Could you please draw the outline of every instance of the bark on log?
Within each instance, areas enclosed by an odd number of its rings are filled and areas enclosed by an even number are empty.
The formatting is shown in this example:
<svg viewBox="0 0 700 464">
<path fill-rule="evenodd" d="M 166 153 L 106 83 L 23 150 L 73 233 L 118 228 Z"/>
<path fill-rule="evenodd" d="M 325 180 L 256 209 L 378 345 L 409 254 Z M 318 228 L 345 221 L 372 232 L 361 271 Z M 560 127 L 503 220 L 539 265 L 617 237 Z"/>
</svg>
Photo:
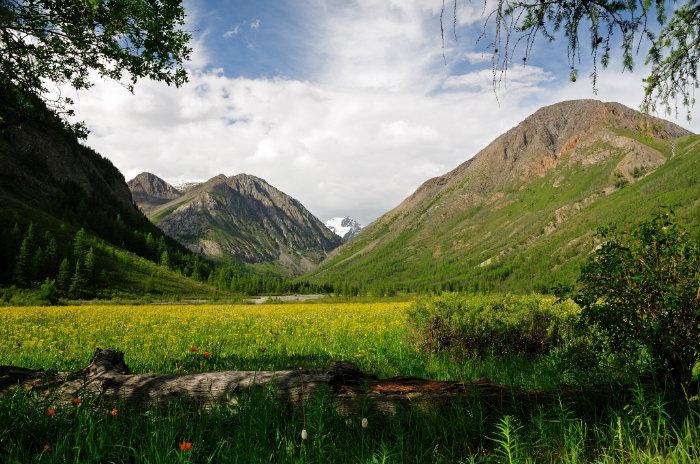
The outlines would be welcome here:
<svg viewBox="0 0 700 464">
<path fill-rule="evenodd" d="M 73 373 L 55 373 L 0 365 L 0 393 L 16 387 L 41 390 L 59 401 L 67 402 L 76 397 L 89 396 L 132 404 L 160 403 L 175 398 L 186 399 L 205 406 L 215 403 L 235 402 L 240 391 L 272 383 L 282 398 L 295 403 L 314 394 L 320 387 L 327 388 L 336 404 L 344 411 L 356 410 L 363 398 L 380 411 L 391 413 L 401 404 L 431 407 L 448 402 L 456 397 L 475 397 L 489 406 L 500 409 L 505 404 L 561 397 L 561 391 L 555 395 L 540 391 L 528 391 L 493 383 L 484 378 L 473 382 L 436 381 L 404 377 L 381 379 L 363 372 L 354 364 L 347 362 L 337 362 L 327 369 L 264 371 L 224 371 L 179 375 L 131 374 L 122 352 L 98 349 L 87 368 Z M 577 390 L 569 390 L 565 396 L 576 396 Z"/>
</svg>

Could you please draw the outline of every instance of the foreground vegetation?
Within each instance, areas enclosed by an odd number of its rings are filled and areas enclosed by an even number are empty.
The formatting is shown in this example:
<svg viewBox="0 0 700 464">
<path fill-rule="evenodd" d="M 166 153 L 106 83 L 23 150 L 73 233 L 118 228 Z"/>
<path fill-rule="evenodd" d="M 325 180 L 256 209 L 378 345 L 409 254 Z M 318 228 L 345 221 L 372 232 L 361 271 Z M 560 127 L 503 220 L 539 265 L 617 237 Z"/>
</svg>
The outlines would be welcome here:
<svg viewBox="0 0 700 464">
<path fill-rule="evenodd" d="M 551 392 L 549 398 L 533 404 L 510 404 L 507 400 L 498 412 L 487 407 L 476 398 L 466 398 L 441 409 L 402 408 L 393 416 L 377 415 L 366 402 L 360 411 L 340 413 L 323 393 L 312 399 L 301 409 L 284 404 L 272 408 L 274 391 L 268 388 L 244 394 L 238 403 L 201 411 L 184 402 L 174 401 L 166 407 L 135 410 L 124 404 L 106 404 L 98 399 L 81 398 L 81 404 L 59 404 L 24 391 L 0 397 L 0 459 L 4 462 L 534 462 L 695 462 L 700 456 L 700 409 L 697 399 L 681 398 L 662 384 L 642 379 L 643 371 L 602 386 L 593 383 L 611 374 L 601 365 L 583 375 L 571 376 L 571 369 L 563 369 L 557 343 L 534 356 L 530 354 L 462 351 L 458 359 L 453 350 L 429 349 L 421 342 L 421 326 L 415 314 L 451 300 L 478 312 L 506 301 L 515 316 L 507 322 L 494 317 L 492 327 L 516 327 L 529 317 L 523 309 L 536 307 L 557 317 L 577 310 L 568 303 L 561 309 L 554 299 L 535 296 L 445 296 L 440 299 L 419 302 L 278 304 L 256 305 L 22 307 L 0 309 L 0 363 L 60 370 L 76 370 L 88 363 L 95 347 L 124 350 L 129 367 L 136 372 L 178 373 L 230 369 L 273 369 L 326 366 L 340 358 L 356 362 L 363 370 L 384 376 L 409 375 L 440 379 L 472 380 L 484 376 L 501 383 Z M 564 388 L 582 389 L 574 400 L 561 395 Z M 301 441 L 301 429 L 307 429 L 309 440 Z M 361 418 L 368 418 L 368 428 L 361 428 Z M 452 305 L 454 315 L 460 312 L 459 305 Z"/>
<path fill-rule="evenodd" d="M 700 410 L 696 403 L 674 402 L 660 393 L 637 389 L 612 394 L 604 403 L 584 396 L 576 401 L 537 405 L 527 404 L 505 407 L 498 411 L 485 407 L 478 399 L 464 399 L 437 410 L 401 409 L 392 417 L 379 416 L 368 409 L 346 414 L 340 414 L 323 394 L 308 401 L 303 409 L 274 404 L 273 392 L 266 390 L 255 391 L 243 396 L 236 406 L 225 405 L 204 411 L 174 400 L 165 408 L 134 411 L 120 404 L 93 403 L 85 399 L 78 405 L 59 407 L 53 415 L 46 414 L 51 406 L 22 392 L 0 400 L 0 458 L 7 463 L 50 462 L 122 462 L 145 463 L 200 462 L 359 462 L 524 463 L 528 462 L 567 463 L 696 463 L 700 457 Z M 307 430 L 308 440 L 301 440 L 301 430 Z M 368 419 L 366 429 L 361 426 L 363 417 Z"/>
</svg>

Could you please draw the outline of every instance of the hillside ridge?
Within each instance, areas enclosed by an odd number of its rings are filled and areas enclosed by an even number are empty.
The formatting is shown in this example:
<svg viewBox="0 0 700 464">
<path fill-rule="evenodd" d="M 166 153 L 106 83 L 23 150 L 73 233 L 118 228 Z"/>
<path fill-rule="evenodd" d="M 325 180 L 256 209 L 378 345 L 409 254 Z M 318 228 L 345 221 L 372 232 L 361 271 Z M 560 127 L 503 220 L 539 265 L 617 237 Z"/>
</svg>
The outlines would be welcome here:
<svg viewBox="0 0 700 464">
<path fill-rule="evenodd" d="M 668 163 L 671 153 L 692 134 L 676 124 L 642 114 L 618 103 L 593 100 L 571 100 L 543 107 L 497 138 L 476 154 L 445 174 L 428 180 L 398 205 L 368 226 L 351 241 L 336 249 L 309 277 L 319 282 L 342 280 L 362 288 L 383 280 L 387 287 L 414 290 L 429 286 L 433 275 L 439 288 L 474 288 L 481 279 L 486 289 L 532 290 L 573 274 L 581 256 L 585 256 L 594 244 L 593 230 L 604 223 L 626 221 L 632 211 L 640 210 L 637 219 L 652 212 L 629 199 L 628 191 L 640 189 L 644 199 L 658 204 L 665 195 L 650 196 L 641 184 L 653 183 L 653 188 L 670 195 L 675 192 L 673 184 L 662 185 L 652 181 L 657 170 Z M 697 192 L 679 199 L 681 206 L 690 206 Z M 539 265 L 517 265 L 521 260 L 538 261 Z M 565 237 L 562 248 L 551 250 L 552 245 Z M 535 272 L 541 281 L 526 278 L 526 272 Z M 690 171 L 682 173 L 692 181 L 697 175 Z M 599 212 L 608 209 L 605 217 Z"/>
</svg>

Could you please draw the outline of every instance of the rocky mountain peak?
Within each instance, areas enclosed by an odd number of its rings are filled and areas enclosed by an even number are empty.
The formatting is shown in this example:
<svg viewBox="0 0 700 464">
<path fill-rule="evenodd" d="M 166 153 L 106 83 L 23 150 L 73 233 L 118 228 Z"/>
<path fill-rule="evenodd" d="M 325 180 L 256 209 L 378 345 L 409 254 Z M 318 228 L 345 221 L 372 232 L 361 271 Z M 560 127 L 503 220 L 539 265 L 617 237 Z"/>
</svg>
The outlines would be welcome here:
<svg viewBox="0 0 700 464">
<path fill-rule="evenodd" d="M 566 101 L 543 107 L 503 134 L 471 158 L 444 175 L 428 180 L 411 196 L 404 203 L 411 208 L 424 199 L 442 191 L 466 185 L 469 192 L 465 192 L 465 198 L 477 198 L 486 193 L 496 192 L 507 186 L 531 182 L 544 176 L 565 159 L 587 150 L 598 140 L 609 140 L 613 144 L 629 144 L 628 140 L 620 140 L 622 132 L 641 132 L 652 138 L 667 140 L 690 135 L 689 131 L 671 122 L 641 113 L 616 102 L 605 102 L 589 99 Z"/>
<path fill-rule="evenodd" d="M 133 201 L 145 212 L 152 209 L 157 206 L 179 197 L 183 194 L 180 191 L 159 177 L 149 172 L 142 172 L 127 183 L 132 195 Z"/>
<path fill-rule="evenodd" d="M 336 217 L 329 219 L 325 222 L 326 227 L 327 227 L 337 235 L 341 237 L 345 241 L 349 240 L 358 234 L 362 230 L 364 226 L 354 219 L 348 216 L 344 217 Z"/>
<path fill-rule="evenodd" d="M 271 185 L 263 179 L 249 174 L 239 174 L 228 177 L 221 174 L 189 189 L 179 197 L 149 212 L 149 216 L 162 230 L 190 249 L 216 259 L 224 259 L 229 255 L 247 264 L 270 263 L 287 273 L 301 273 L 312 268 L 325 257 L 328 253 L 342 242 L 298 201 Z"/>
</svg>

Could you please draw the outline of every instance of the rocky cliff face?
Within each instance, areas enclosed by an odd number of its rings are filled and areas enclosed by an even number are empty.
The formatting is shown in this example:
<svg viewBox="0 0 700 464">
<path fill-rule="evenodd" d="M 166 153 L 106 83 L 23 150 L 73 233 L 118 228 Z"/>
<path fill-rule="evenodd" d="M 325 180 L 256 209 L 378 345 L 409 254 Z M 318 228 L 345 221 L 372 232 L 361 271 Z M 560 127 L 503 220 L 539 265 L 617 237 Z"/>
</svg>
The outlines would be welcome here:
<svg viewBox="0 0 700 464">
<path fill-rule="evenodd" d="M 150 211 L 149 216 L 162 230 L 192 250 L 217 259 L 225 259 L 228 255 L 249 264 L 270 264 L 287 273 L 298 274 L 312 269 L 332 250 L 342 241 L 329 230 L 299 202 L 273 187 L 262 179 L 245 174 L 229 177 L 220 175 L 192 188 L 180 196 Z"/>
<path fill-rule="evenodd" d="M 487 288 L 509 289 L 528 289 L 556 281 L 556 272 L 573 274 L 576 266 L 594 245 L 593 232 L 597 226 L 611 222 L 624 223 L 653 213 L 652 203 L 660 203 L 678 185 L 662 180 L 657 171 L 666 165 L 690 132 L 670 122 L 645 116 L 620 104 L 586 100 L 561 102 L 539 110 L 452 171 L 427 181 L 402 203 L 369 226 L 357 237 L 336 250 L 310 277 L 319 281 L 343 279 L 361 286 L 381 281 L 401 287 L 443 286 L 447 288 L 478 288 L 479 282 Z M 698 190 L 690 189 L 680 201 L 685 205 L 692 205 Z M 685 159 L 674 160 L 672 169 L 681 169 L 681 163 L 693 163 L 695 159 L 689 154 Z M 690 176 L 700 175 L 678 171 Z"/>
<path fill-rule="evenodd" d="M 127 183 L 131 193 L 133 200 L 142 211 L 147 212 L 158 206 L 168 202 L 181 196 L 181 192 L 154 174 L 143 172 Z"/>
</svg>

